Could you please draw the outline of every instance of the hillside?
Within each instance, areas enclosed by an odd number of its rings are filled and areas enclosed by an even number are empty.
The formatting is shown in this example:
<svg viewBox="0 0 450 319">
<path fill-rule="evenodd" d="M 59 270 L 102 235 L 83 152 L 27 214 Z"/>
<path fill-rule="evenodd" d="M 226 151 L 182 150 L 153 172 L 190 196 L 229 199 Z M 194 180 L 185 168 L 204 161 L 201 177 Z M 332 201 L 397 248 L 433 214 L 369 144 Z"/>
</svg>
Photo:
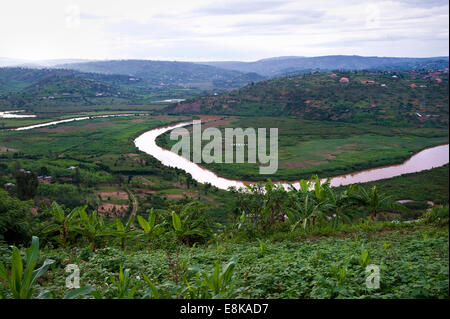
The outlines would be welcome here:
<svg viewBox="0 0 450 319">
<path fill-rule="evenodd" d="M 448 68 L 449 64 L 449 57 L 415 58 L 376 57 L 335 55 L 330 56 L 308 57 L 279 57 L 264 59 L 253 62 L 225 61 L 221 62 L 200 62 L 204 64 L 230 70 L 235 70 L 243 72 L 253 72 L 269 77 L 281 75 L 285 75 L 289 73 L 303 71 L 308 72 L 312 70 L 330 71 L 333 70 L 404 70 L 435 69 L 441 69 Z"/>
<path fill-rule="evenodd" d="M 186 70 L 178 74 L 165 83 L 154 84 L 155 81 L 132 75 L 119 74 L 83 72 L 67 69 L 50 69 L 46 68 L 36 69 L 16 67 L 12 68 L 0 68 L 0 98 L 1 106 L 5 108 L 25 108 L 45 106 L 54 106 L 58 103 L 74 106 L 86 105 L 145 104 L 160 100 L 178 98 L 182 99 L 214 92 L 221 92 L 259 81 L 264 78 L 256 74 L 245 74 L 233 71 L 224 71 L 231 76 L 218 76 L 209 83 L 194 83 L 188 81 L 193 81 L 198 74 L 194 69 L 190 71 Z M 209 86 L 209 92 L 198 87 Z M 206 79 L 208 74 L 201 75 Z M 208 69 L 216 68 L 204 66 Z M 124 71 L 119 68 L 118 72 Z"/>
<path fill-rule="evenodd" d="M 238 80 L 243 74 L 239 71 L 221 69 L 216 67 L 187 62 L 165 61 L 135 60 L 114 60 L 110 61 L 103 61 L 83 63 L 74 63 L 59 65 L 60 68 L 72 69 L 84 72 L 91 72 L 109 74 L 122 74 L 139 77 L 147 81 L 153 85 L 176 85 L 190 87 L 210 87 L 214 86 L 221 81 L 229 83 L 237 83 L 232 87 L 239 87 L 243 82 Z M 261 80 L 263 77 L 253 75 L 253 81 Z"/>
<path fill-rule="evenodd" d="M 343 72 L 323 74 L 319 73 L 278 78 L 247 86 L 241 89 L 218 95 L 214 95 L 193 99 L 170 106 L 167 111 L 173 114 L 188 113 L 258 116 L 277 116 L 288 115 L 311 120 L 325 120 L 355 122 L 367 121 L 406 123 L 431 126 L 448 124 L 448 72 L 416 71 L 418 72 Z"/>
</svg>

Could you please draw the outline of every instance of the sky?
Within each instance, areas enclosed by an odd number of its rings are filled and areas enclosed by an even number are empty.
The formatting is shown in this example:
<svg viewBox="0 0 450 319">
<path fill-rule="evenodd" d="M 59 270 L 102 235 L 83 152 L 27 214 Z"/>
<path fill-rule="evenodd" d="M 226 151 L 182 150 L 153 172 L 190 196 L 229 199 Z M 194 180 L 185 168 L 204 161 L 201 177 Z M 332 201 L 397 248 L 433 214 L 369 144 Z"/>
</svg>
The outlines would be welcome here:
<svg viewBox="0 0 450 319">
<path fill-rule="evenodd" d="M 277 56 L 315 56 L 341 54 L 346 55 L 414 57 L 449 56 L 449 0 L 397 0 L 389 1 L 357 0 L 272 0 L 157 0 L 45 0 L 33 1 L 15 0 L 0 2 L 0 57 L 34 60 L 70 58 L 91 59 L 143 59 L 193 61 L 214 61 L 229 60 L 250 61 Z"/>
</svg>

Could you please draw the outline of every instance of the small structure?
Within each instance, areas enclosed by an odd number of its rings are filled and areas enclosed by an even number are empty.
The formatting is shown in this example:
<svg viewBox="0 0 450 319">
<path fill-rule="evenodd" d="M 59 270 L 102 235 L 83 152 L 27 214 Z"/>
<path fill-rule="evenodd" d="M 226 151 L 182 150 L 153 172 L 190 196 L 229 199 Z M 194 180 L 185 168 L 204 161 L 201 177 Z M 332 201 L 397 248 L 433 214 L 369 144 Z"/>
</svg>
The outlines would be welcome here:
<svg viewBox="0 0 450 319">
<path fill-rule="evenodd" d="M 15 184 L 8 182 L 9 183 L 5 183 L 4 186 L 6 188 L 10 187 L 14 187 L 15 185 Z"/>
<path fill-rule="evenodd" d="M 346 77 L 342 77 L 339 81 L 339 82 L 344 83 L 348 83 L 349 81 L 350 80 Z"/>
<path fill-rule="evenodd" d="M 413 83 L 409 86 L 412 88 L 416 88 L 417 86 L 417 85 Z"/>
<path fill-rule="evenodd" d="M 71 166 L 67 169 L 72 170 L 73 170 L 77 168 L 76 166 Z"/>
</svg>

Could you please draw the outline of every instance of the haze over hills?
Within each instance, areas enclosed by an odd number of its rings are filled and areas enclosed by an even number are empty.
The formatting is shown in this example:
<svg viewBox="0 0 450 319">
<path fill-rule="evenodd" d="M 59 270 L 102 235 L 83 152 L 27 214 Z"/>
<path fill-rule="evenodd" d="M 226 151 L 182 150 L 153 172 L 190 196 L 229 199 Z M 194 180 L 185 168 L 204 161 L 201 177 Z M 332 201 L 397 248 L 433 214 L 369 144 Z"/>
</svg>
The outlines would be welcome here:
<svg viewBox="0 0 450 319">
<path fill-rule="evenodd" d="M 85 59 L 59 59 L 37 60 L 16 59 L 12 58 L 0 57 L 0 67 L 17 67 L 40 68 L 50 68 L 60 64 L 71 63 L 75 63 L 88 62 L 93 60 Z"/>
<path fill-rule="evenodd" d="M 271 77 L 299 71 L 304 71 L 319 70 L 323 71 L 340 70 L 405 70 L 429 68 L 435 69 L 439 69 L 448 67 L 449 61 L 449 57 L 411 58 L 383 57 L 345 56 L 347 55 L 332 55 L 328 56 L 308 57 L 297 57 L 293 56 L 285 57 L 277 57 L 264 59 L 253 62 L 225 61 L 221 62 L 201 62 L 201 63 L 231 70 L 235 70 L 243 72 L 254 72 L 262 75 Z"/>
<path fill-rule="evenodd" d="M 348 70 L 396 71 L 411 70 L 443 70 L 448 67 L 449 57 L 410 58 L 345 56 L 306 57 L 275 57 L 252 62 L 209 62 L 201 63 L 170 61 L 136 60 L 116 60 L 92 61 L 72 59 L 60 60 L 45 60 L 40 62 L 53 66 L 48 68 L 39 66 L 16 68 L 0 68 L 0 99 L 5 106 L 52 105 L 56 103 L 95 104 L 103 103 L 112 104 L 120 103 L 143 104 L 163 99 L 186 98 L 237 89 L 269 79 L 288 75 L 309 73 L 313 71 Z M 267 90 L 257 93 L 267 102 L 266 96 L 275 88 L 265 85 Z M 23 65 L 26 61 L 1 58 L 0 63 L 18 63 Z M 50 102 L 47 97 L 52 97 Z"/>
<path fill-rule="evenodd" d="M 190 87 L 209 87 L 214 86 L 214 81 L 224 81 L 232 84 L 230 87 L 239 87 L 248 82 L 242 83 L 240 79 L 244 73 L 240 71 L 228 70 L 212 66 L 188 62 L 166 61 L 138 60 L 112 60 L 110 61 L 101 61 L 82 63 L 73 63 L 58 65 L 55 67 L 77 70 L 83 72 L 91 72 L 107 74 L 122 74 L 139 77 L 154 85 L 176 85 Z M 254 74 L 248 76 L 243 80 L 258 81 L 263 79 L 261 75 Z M 233 84 L 236 80 L 238 83 Z"/>
</svg>

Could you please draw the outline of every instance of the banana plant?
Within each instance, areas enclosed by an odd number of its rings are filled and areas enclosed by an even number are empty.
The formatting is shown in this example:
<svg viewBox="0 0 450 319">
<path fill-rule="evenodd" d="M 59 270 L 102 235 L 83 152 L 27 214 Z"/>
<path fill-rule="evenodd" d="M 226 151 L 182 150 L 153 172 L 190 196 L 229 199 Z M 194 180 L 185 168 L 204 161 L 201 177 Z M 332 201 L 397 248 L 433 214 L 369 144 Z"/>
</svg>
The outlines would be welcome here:
<svg viewBox="0 0 450 319">
<path fill-rule="evenodd" d="M 26 252 L 26 258 L 25 269 L 24 269 L 22 260 L 19 249 L 13 245 L 12 251 L 11 268 L 7 269 L 0 261 L 0 278 L 4 280 L 8 283 L 9 290 L 13 298 L 18 299 L 31 299 L 36 289 L 36 280 L 43 275 L 54 262 L 52 259 L 46 259 L 41 267 L 37 269 L 35 269 L 39 255 L 39 238 L 33 235 L 31 245 Z"/>
<path fill-rule="evenodd" d="M 309 222 L 313 227 L 317 218 L 321 217 L 326 215 L 326 211 L 330 208 L 329 204 L 323 203 L 321 204 L 316 202 L 311 194 L 307 194 L 303 200 L 301 201 L 294 202 L 294 208 L 290 208 L 286 213 L 291 224 L 291 231 L 294 231 L 301 224 L 305 230 Z"/>
<path fill-rule="evenodd" d="M 379 192 L 375 185 L 368 192 L 363 186 L 358 186 L 358 193 L 353 198 L 362 206 L 366 208 L 369 212 L 369 216 L 371 220 L 376 220 L 377 215 L 380 210 L 385 209 L 394 209 L 403 210 L 404 206 L 394 201 L 392 196 L 387 196 L 384 194 Z"/>
<path fill-rule="evenodd" d="M 114 235 L 114 232 L 110 230 L 108 226 L 104 224 L 103 218 L 99 217 L 96 210 L 89 214 L 82 210 L 79 212 L 80 218 L 80 224 L 75 227 L 75 231 L 81 234 L 89 243 L 92 251 L 95 251 L 97 241 L 101 238 L 110 235 Z"/>
<path fill-rule="evenodd" d="M 59 236 L 55 239 L 64 247 L 66 246 L 74 227 L 78 222 L 78 217 L 81 211 L 85 211 L 87 206 L 74 208 L 73 210 L 66 214 L 65 209 L 55 202 L 53 202 L 50 209 L 46 210 L 47 213 L 51 215 L 56 222 L 51 224 L 44 228 L 41 232 L 46 235 L 51 234 L 58 232 Z"/>
<path fill-rule="evenodd" d="M 135 217 L 136 216 L 131 217 L 125 226 L 120 219 L 121 218 L 117 218 L 115 219 L 116 225 L 116 231 L 114 235 L 118 237 L 119 237 L 122 250 L 125 250 L 125 244 L 127 239 L 134 237 L 138 234 L 138 232 L 132 230 L 132 227 Z"/>
<path fill-rule="evenodd" d="M 180 215 L 173 211 L 171 212 L 172 224 L 173 229 L 176 235 L 181 242 L 185 242 L 187 246 L 190 246 L 192 237 L 198 236 L 201 237 L 205 237 L 210 234 L 211 231 L 205 227 L 206 219 L 204 214 L 197 218 L 193 212 L 201 210 L 204 207 L 200 205 L 194 201 L 183 206 L 180 212 Z"/>
<path fill-rule="evenodd" d="M 149 212 L 148 220 L 145 220 L 142 216 L 138 215 L 137 218 L 138 222 L 140 226 L 143 230 L 144 232 L 144 236 L 149 240 L 155 236 L 158 236 L 162 234 L 165 230 L 163 224 L 156 224 L 156 212 L 155 214 L 153 207 Z"/>
<path fill-rule="evenodd" d="M 360 212 L 356 209 L 354 200 L 353 199 L 353 194 L 357 184 L 352 184 L 351 186 L 341 193 L 334 192 L 331 188 L 326 189 L 327 197 L 327 206 L 331 215 L 330 217 L 332 224 L 336 227 L 339 222 L 350 223 L 355 216 L 360 216 Z"/>
</svg>

